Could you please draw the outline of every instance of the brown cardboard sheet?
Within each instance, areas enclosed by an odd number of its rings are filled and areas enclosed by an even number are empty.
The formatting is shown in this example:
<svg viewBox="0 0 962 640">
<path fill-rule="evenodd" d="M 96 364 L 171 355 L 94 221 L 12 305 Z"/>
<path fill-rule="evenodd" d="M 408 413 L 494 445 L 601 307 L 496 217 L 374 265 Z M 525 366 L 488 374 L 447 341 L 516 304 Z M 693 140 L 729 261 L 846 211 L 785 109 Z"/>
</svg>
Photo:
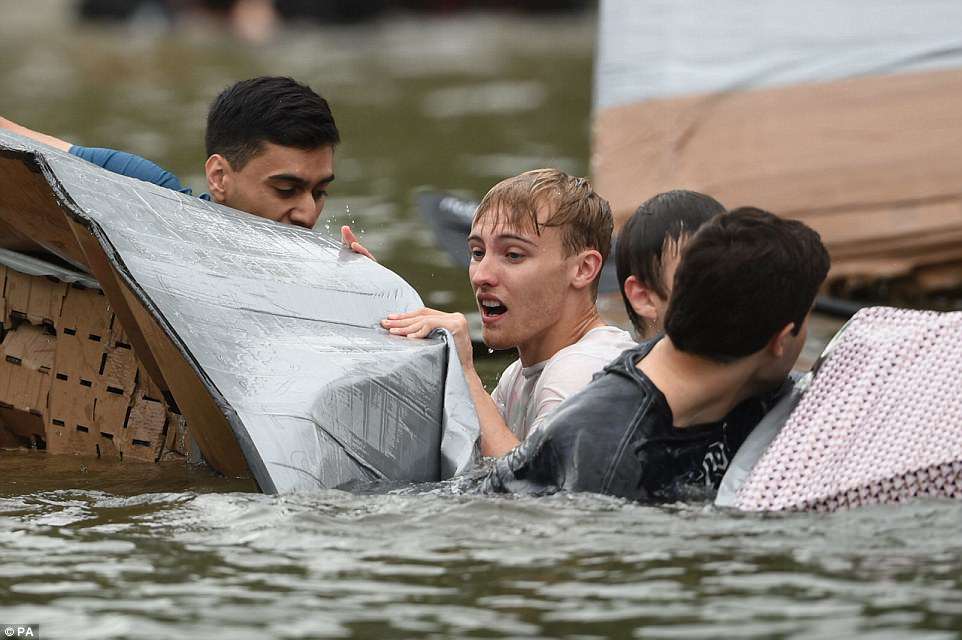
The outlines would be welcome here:
<svg viewBox="0 0 962 640">
<path fill-rule="evenodd" d="M 0 446 L 20 446 L 46 448 L 49 453 L 100 457 L 154 462 L 167 452 L 183 460 L 190 448 L 187 420 L 169 407 L 163 392 L 140 365 L 127 336 L 102 290 L 63 282 L 51 275 L 19 273 L 12 265 L 0 267 L 0 290 L 4 295 L 4 337 L 0 347 Z M 167 436 L 168 416 L 174 416 L 174 432 Z"/>
<path fill-rule="evenodd" d="M 116 275 L 98 242 L 87 231 L 64 215 L 44 178 L 21 163 L 0 161 L 0 184 L 18 185 L 0 197 L 0 219 L 6 219 L 43 248 L 90 269 L 113 300 L 102 292 L 5 269 L 5 324 L 10 327 L 14 318 L 37 324 L 47 323 L 59 330 L 52 376 L 34 374 L 9 375 L 13 363 L 0 364 L 0 401 L 47 414 L 46 447 L 51 453 L 120 457 L 155 462 L 164 451 L 168 411 L 166 385 L 158 387 L 154 379 L 165 379 L 154 357 L 156 351 L 168 350 L 160 355 L 179 378 L 179 397 L 187 416 L 176 414 L 181 433 L 171 436 L 171 444 L 180 442 L 179 451 L 186 450 L 188 415 L 210 426 L 199 435 L 202 452 L 215 469 L 232 476 L 249 477 L 247 464 L 224 417 L 194 373 L 139 302 Z M 133 391 L 138 371 L 133 351 L 139 345 L 137 354 L 152 374 L 144 370 L 138 394 Z M 22 328 L 7 334 L 15 339 L 30 331 Z M 148 332 L 157 344 L 149 346 L 143 332 Z"/>
<path fill-rule="evenodd" d="M 16 162 L 0 162 L 0 184 L 8 186 L 0 200 L 0 231 L 13 228 L 18 238 L 28 238 L 37 246 L 81 267 L 85 267 L 86 260 L 68 225 L 62 211 L 52 204 L 56 199 L 48 183 L 27 165 Z M 4 248 L 14 248 L 22 246 L 23 242 L 15 241 Z M 17 184 L 34 185 L 34 188 L 12 188 Z"/>
<path fill-rule="evenodd" d="M 46 404 L 46 395 L 50 385 L 50 372 L 53 359 L 53 350 L 54 338 L 37 327 L 27 326 L 18 331 L 8 331 L 0 348 L 0 404 L 27 413 L 41 416 Z"/>
<path fill-rule="evenodd" d="M 657 193 L 678 187 L 707 192 L 731 208 L 748 204 L 807 221 L 819 231 L 833 256 L 833 278 L 902 276 L 915 273 L 918 267 L 940 268 L 940 278 L 927 278 L 918 270 L 919 283 L 939 286 L 959 279 L 947 276 L 945 265 L 962 259 L 950 246 L 962 240 L 962 117 L 962 69 L 858 77 L 828 82 L 657 99 L 603 109 L 596 115 L 593 171 L 596 188 L 611 201 L 618 223 L 623 223 L 640 203 Z"/>
</svg>

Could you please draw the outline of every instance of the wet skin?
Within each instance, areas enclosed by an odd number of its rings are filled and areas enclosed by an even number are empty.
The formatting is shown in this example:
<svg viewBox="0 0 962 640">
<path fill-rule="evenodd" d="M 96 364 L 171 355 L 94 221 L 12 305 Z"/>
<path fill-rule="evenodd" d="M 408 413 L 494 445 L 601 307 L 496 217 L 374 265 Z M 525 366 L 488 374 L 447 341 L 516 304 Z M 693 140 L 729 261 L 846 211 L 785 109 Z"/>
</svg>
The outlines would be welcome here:
<svg viewBox="0 0 962 640">
<path fill-rule="evenodd" d="M 591 329 L 602 325 L 590 287 L 600 271 L 602 261 L 599 251 L 589 249 L 570 256 L 565 256 L 560 229 L 544 226 L 539 234 L 533 229 L 521 229 L 497 223 L 502 216 L 492 215 L 473 226 L 469 239 L 471 258 L 469 276 L 483 320 L 483 339 L 489 347 L 501 349 L 517 348 L 522 365 L 527 366 L 546 360 L 563 348 L 575 343 Z M 411 312 L 391 315 L 381 323 L 394 335 L 422 338 L 438 327 L 451 331 L 481 427 L 481 454 L 487 456 L 500 456 L 517 446 L 519 440 L 510 430 L 474 368 L 470 335 L 465 317 L 459 313 L 444 313 L 430 308 Z M 351 246 L 356 243 L 345 233 L 345 242 Z"/>
<path fill-rule="evenodd" d="M 532 229 L 520 229 L 498 224 L 481 224 L 473 226 L 469 241 L 470 258 L 469 277 L 483 321 L 483 340 L 490 348 L 505 349 L 517 347 L 526 365 L 549 359 L 556 350 L 558 339 L 554 334 L 566 328 L 559 321 L 564 313 L 566 295 L 570 294 L 571 280 L 575 256 L 565 257 L 561 231 L 558 227 L 544 227 L 539 235 Z"/>
<path fill-rule="evenodd" d="M 521 229 L 498 223 L 501 216 L 491 215 L 492 222 L 482 221 L 473 226 L 469 237 L 470 263 L 469 276 L 483 323 L 483 341 L 493 349 L 517 348 L 524 367 L 546 360 L 560 349 L 574 343 L 590 329 L 602 325 L 587 287 L 595 278 L 601 263 L 600 254 L 592 250 L 569 256 L 565 255 L 561 230 L 555 227 L 543 227 L 540 234 L 533 229 Z M 430 309 L 392 315 L 381 322 L 392 334 L 421 339 L 437 328 L 447 328 L 454 335 L 464 369 L 473 369 L 467 322 L 462 314 L 450 314 Z M 594 254 L 595 260 L 584 258 L 587 253 Z"/>
<path fill-rule="evenodd" d="M 333 181 L 334 150 L 330 145 L 307 150 L 264 142 L 261 151 L 240 168 L 235 170 L 226 159 L 218 154 L 211 155 L 205 166 L 211 196 L 216 202 L 278 222 L 308 228 L 314 227 L 324 207 L 328 187 Z"/>
</svg>

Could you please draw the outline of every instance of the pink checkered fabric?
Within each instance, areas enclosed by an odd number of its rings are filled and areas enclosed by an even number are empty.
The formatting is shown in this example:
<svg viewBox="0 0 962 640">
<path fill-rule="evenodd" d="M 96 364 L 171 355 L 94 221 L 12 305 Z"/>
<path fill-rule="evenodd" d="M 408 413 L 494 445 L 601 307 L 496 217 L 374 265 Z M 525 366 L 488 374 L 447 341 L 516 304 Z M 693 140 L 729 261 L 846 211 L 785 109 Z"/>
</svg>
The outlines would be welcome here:
<svg viewBox="0 0 962 640">
<path fill-rule="evenodd" d="M 748 510 L 804 510 L 831 511 L 862 505 L 901 502 L 920 496 L 962 498 L 962 313 L 942 313 L 877 307 L 860 311 L 837 338 L 830 354 L 819 366 L 811 385 L 777 436 L 737 492 L 737 507 Z"/>
</svg>

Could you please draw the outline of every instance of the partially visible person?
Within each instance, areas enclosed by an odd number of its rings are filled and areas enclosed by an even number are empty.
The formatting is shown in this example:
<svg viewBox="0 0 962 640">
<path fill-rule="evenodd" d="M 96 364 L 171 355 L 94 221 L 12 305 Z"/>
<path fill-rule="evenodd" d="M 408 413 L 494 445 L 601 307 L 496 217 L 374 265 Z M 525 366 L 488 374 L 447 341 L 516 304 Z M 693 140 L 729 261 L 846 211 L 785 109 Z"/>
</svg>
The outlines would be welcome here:
<svg viewBox="0 0 962 640">
<path fill-rule="evenodd" d="M 214 101 L 209 111 L 205 139 L 208 157 L 204 167 L 209 191 L 199 197 L 281 223 L 313 228 L 323 209 L 328 188 L 334 179 L 334 152 L 340 137 L 327 101 L 307 86 L 287 77 L 259 77 L 236 83 L 223 91 Z M 176 176 L 144 158 L 125 152 L 108 149 L 82 147 L 0 118 L 0 127 L 31 138 L 82 158 L 115 173 L 143 180 L 170 189 L 190 194 Z"/>
<path fill-rule="evenodd" d="M 618 281 L 626 311 L 639 338 L 643 340 L 651 339 L 664 330 L 664 322 L 673 280 L 684 246 L 700 226 L 715 216 L 725 212 L 723 205 L 710 196 L 688 190 L 673 190 L 656 195 L 641 204 L 619 233 L 615 257 Z"/>
<path fill-rule="evenodd" d="M 560 490 L 609 494 L 645 502 L 664 502 L 711 497 L 739 446 L 777 398 L 805 341 L 809 316 L 817 291 L 829 271 L 829 257 L 817 233 L 799 221 L 785 220 L 759 209 L 744 208 L 717 216 L 702 226 L 689 241 L 677 270 L 665 320 L 666 336 L 640 344 L 605 368 L 605 373 L 559 408 L 548 426 L 498 462 L 481 483 L 485 492 L 551 493 Z"/>
<path fill-rule="evenodd" d="M 428 309 L 388 316 L 381 324 L 395 335 L 421 339 L 440 327 L 452 332 L 481 426 L 481 453 L 486 456 L 502 456 L 543 426 L 549 415 L 568 397 L 585 386 L 613 357 L 636 345 L 627 332 L 605 324 L 596 309 L 598 278 L 610 248 L 613 221 L 609 204 L 592 189 L 589 182 L 554 169 L 540 169 L 506 179 L 492 188 L 479 204 L 468 241 L 471 255 L 469 275 L 483 322 L 483 341 L 492 349 L 516 349 L 520 358 L 507 368 L 490 396 L 474 368 L 472 345 L 465 316 Z M 345 243 L 357 252 L 365 252 L 348 228 L 343 230 Z"/>
</svg>

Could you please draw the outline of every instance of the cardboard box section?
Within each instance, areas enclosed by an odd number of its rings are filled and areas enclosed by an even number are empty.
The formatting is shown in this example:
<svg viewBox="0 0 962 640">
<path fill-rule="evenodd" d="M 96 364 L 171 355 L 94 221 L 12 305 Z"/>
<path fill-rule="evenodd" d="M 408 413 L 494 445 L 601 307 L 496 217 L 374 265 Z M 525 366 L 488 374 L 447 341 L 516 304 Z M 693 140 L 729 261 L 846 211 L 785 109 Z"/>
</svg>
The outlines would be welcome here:
<svg viewBox="0 0 962 640">
<path fill-rule="evenodd" d="M 0 359 L 0 446 L 26 446 L 42 448 L 53 454 L 69 454 L 144 461 L 190 458 L 190 437 L 186 419 L 169 406 L 162 393 L 137 358 L 120 323 L 102 291 L 66 284 L 49 277 L 27 275 L 0 265 L 0 307 L 3 311 Z"/>
<path fill-rule="evenodd" d="M 912 277 L 924 288 L 951 288 L 962 285 L 962 136 L 962 69 L 861 77 L 831 82 L 658 99 L 604 109 L 596 115 L 593 166 L 596 188 L 610 200 L 619 227 L 645 199 L 668 189 L 686 188 L 709 193 L 728 207 L 755 205 L 806 222 L 820 232 L 833 258 L 832 279 Z"/>
<path fill-rule="evenodd" d="M 14 236 L 0 240 L 0 246 L 13 249 L 45 249 L 80 265 L 86 264 L 86 259 L 71 230 L 62 210 L 52 204 L 59 200 L 48 182 L 30 165 L 20 162 L 0 162 L 0 185 L 4 185 L 3 196 L 0 200 L 0 232 L 4 233 L 13 228 Z"/>
<path fill-rule="evenodd" d="M 19 239 L 30 239 L 28 249 L 40 249 L 80 266 L 94 276 L 107 297 L 91 298 L 72 293 L 78 287 L 63 285 L 64 294 L 58 305 L 56 290 L 46 291 L 46 282 L 24 293 L 20 272 L 13 276 L 10 301 L 3 299 L 1 320 L 17 329 L 24 321 L 45 326 L 60 339 L 67 336 L 55 357 L 63 370 L 52 372 L 45 414 L 45 445 L 51 451 L 113 456 L 156 460 L 189 451 L 223 474 L 238 477 L 250 477 L 251 472 L 224 405 L 212 393 L 209 384 L 183 354 L 178 344 L 116 269 L 90 228 L 79 222 L 69 210 L 70 197 L 59 192 L 59 183 L 21 152 L 0 150 L 0 234 L 12 228 L 11 244 L 0 238 L 0 246 L 20 248 Z M 116 423 L 117 403 L 106 388 L 121 389 L 130 409 L 118 435 Z M 138 359 L 132 392 L 118 348 L 130 347 Z M 170 444 L 190 443 L 178 449 L 164 449 L 170 421 L 181 436 L 170 436 Z M 188 424 L 201 425 L 185 437 Z M 8 267 L 3 275 L 5 288 L 7 275 L 14 270 Z M 159 404 L 165 407 L 162 421 Z"/>
</svg>

